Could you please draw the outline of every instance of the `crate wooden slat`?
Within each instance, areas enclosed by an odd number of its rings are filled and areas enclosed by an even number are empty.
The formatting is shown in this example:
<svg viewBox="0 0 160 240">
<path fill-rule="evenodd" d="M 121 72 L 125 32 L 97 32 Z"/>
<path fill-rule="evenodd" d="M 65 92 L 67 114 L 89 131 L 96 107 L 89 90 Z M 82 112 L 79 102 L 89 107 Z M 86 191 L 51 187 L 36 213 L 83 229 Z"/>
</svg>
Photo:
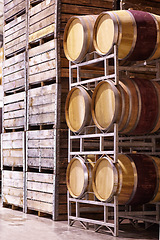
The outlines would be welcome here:
<svg viewBox="0 0 160 240">
<path fill-rule="evenodd" d="M 53 40 L 39 46 L 29 49 L 28 53 L 29 57 L 29 68 L 28 72 L 29 72 L 28 80 L 28 84 L 35 84 L 49 80 L 53 80 L 55 81 L 56 74 L 56 70 L 55 53 L 55 41 Z"/>
<path fill-rule="evenodd" d="M 27 33 L 26 35 L 27 27 L 27 18 L 26 14 L 23 15 L 18 17 L 4 26 L 4 41 L 5 57 L 9 57 L 14 55 L 13 54 L 18 52 L 23 51 L 26 49 L 26 41 Z"/>
<path fill-rule="evenodd" d="M 4 19 L 7 20 L 11 19 L 17 15 L 20 15 L 25 12 L 26 8 L 26 1 L 24 0 L 13 0 L 9 1 L 7 0 L 5 1 L 4 2 Z"/>
<path fill-rule="evenodd" d="M 53 169 L 54 167 L 55 155 L 54 157 L 55 143 L 55 130 L 42 130 L 38 131 L 28 131 L 27 134 L 27 167 L 33 168 L 44 169 Z"/>
<path fill-rule="evenodd" d="M 28 172 L 27 175 L 27 208 L 29 209 L 38 211 L 48 213 L 52 215 L 53 211 L 53 198 L 54 190 L 53 183 L 54 179 L 53 174 L 41 173 Z"/>
<path fill-rule="evenodd" d="M 25 128 L 25 118 L 26 112 L 25 114 L 26 108 L 26 103 L 25 99 L 26 97 L 25 92 L 19 92 L 21 93 L 12 94 L 4 97 L 3 117 L 3 127 L 4 129 L 11 128 L 9 129 L 21 128 Z"/>
<path fill-rule="evenodd" d="M 51 84 L 53 85 L 49 85 L 42 87 L 31 89 L 29 90 L 28 95 L 28 120 L 28 124 L 34 126 L 32 125 L 51 124 L 55 124 L 55 113 L 56 93 L 56 84 Z"/>
<path fill-rule="evenodd" d="M 140 10 L 153 13 L 159 15 L 160 11 L 160 2 L 155 1 L 151 1 L 147 0 L 149 1 L 142 0 L 138 1 L 139 0 L 132 0 L 134 1 L 130 0 L 129 1 L 127 0 L 122 0 L 122 4 L 121 2 L 122 8 L 123 10 L 127 10 L 127 9 L 131 8 L 135 10 Z"/>
<path fill-rule="evenodd" d="M 2 136 L 2 147 L 3 145 L 2 154 L 2 162 L 3 166 L 18 167 L 23 167 L 24 165 L 24 132 L 12 132 L 8 133 L 3 133 Z"/>
<path fill-rule="evenodd" d="M 54 30 L 55 26 L 54 24 L 55 22 L 55 1 L 53 0 L 48 0 L 50 1 L 45 1 L 41 3 L 40 3 L 34 7 L 32 7 L 29 11 L 29 42 L 32 42 L 38 39 L 40 39 L 46 36 L 47 35 L 53 34 L 55 29 Z"/>
<path fill-rule="evenodd" d="M 3 170 L 3 174 L 2 175 L 3 179 L 2 196 L 2 204 L 9 204 L 23 208 L 24 198 L 23 200 L 24 195 L 23 180 L 24 176 L 23 172 L 15 171 L 13 171 Z"/>
<path fill-rule="evenodd" d="M 3 86 L 4 92 L 7 92 L 14 89 L 17 90 L 20 88 L 25 88 L 26 74 L 26 56 L 25 52 L 15 56 L 4 61 L 3 68 Z"/>
</svg>

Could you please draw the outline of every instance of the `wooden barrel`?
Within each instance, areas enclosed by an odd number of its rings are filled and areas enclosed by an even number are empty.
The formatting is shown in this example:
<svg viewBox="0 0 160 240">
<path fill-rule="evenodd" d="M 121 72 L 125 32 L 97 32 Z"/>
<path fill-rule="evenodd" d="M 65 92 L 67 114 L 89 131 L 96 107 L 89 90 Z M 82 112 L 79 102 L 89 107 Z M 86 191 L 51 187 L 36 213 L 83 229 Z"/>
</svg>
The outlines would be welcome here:
<svg viewBox="0 0 160 240">
<path fill-rule="evenodd" d="M 102 201 L 111 201 L 113 197 L 116 193 L 118 188 L 118 173 L 116 168 L 112 161 L 109 157 L 105 157 L 105 156 L 97 160 L 97 161 L 93 169 L 92 176 L 92 182 L 93 190 L 97 198 Z"/>
<path fill-rule="evenodd" d="M 141 111 L 141 106 L 139 105 L 140 99 L 140 95 L 136 85 L 132 79 L 128 79 L 130 78 L 126 79 L 121 79 L 121 81 L 127 90 L 126 90 L 129 96 L 129 109 L 128 118 L 126 123 L 123 128 L 119 130 L 120 133 L 125 134 L 126 134 L 132 131 L 137 125 L 138 121 Z"/>
<path fill-rule="evenodd" d="M 152 56 L 157 46 L 157 27 L 158 25 L 156 19 L 150 13 L 141 11 L 133 10 L 121 10 L 119 11 L 114 11 L 104 12 L 99 15 L 95 23 L 93 34 L 93 40 L 94 46 L 97 52 L 103 55 L 108 54 L 112 51 L 114 44 L 118 44 L 118 55 L 119 59 L 127 59 L 133 61 L 145 60 Z"/>
<path fill-rule="evenodd" d="M 160 178 L 160 158 L 153 156 L 151 156 L 155 164 L 156 169 L 157 173 L 157 185 L 155 193 L 151 202 L 151 203 L 160 202 L 160 180 L 159 182 Z"/>
<path fill-rule="evenodd" d="M 105 131 L 110 129 L 113 125 L 113 123 L 118 122 L 121 116 L 122 106 L 121 95 L 119 91 L 111 81 L 101 81 L 96 87 L 93 93 L 92 98 L 92 103 L 91 107 L 92 113 L 92 117 L 94 121 L 98 128 Z"/>
<path fill-rule="evenodd" d="M 79 87 L 72 88 L 69 92 L 67 96 L 65 107 L 65 115 L 67 124 L 71 131 L 76 132 L 80 132 L 85 126 L 90 124 L 92 118 L 91 111 L 91 99 L 90 95 L 86 89 L 82 87 L 78 86 Z"/>
<path fill-rule="evenodd" d="M 94 192 L 97 198 L 102 201 L 111 201 L 114 196 L 118 195 L 118 203 L 123 205 L 125 204 L 136 205 L 140 205 L 151 201 L 155 193 L 157 185 L 157 174 L 156 170 L 155 165 L 152 158 L 146 155 L 142 154 L 129 154 L 125 155 L 121 153 L 118 157 L 118 164 L 113 164 L 112 160 L 107 157 L 103 157 L 98 160 L 95 165 L 93 171 L 92 183 Z M 118 182 L 116 181 L 118 176 Z"/>
<path fill-rule="evenodd" d="M 158 82 L 154 82 L 153 80 L 152 84 L 153 83 L 157 92 L 158 100 L 158 106 L 157 110 L 158 108 L 158 113 L 157 120 L 155 126 L 151 132 L 152 133 L 153 133 L 159 130 L 160 128 L 160 84 Z"/>
<path fill-rule="evenodd" d="M 158 102 L 158 97 L 157 92 L 152 82 L 146 79 L 142 79 L 134 78 L 133 80 L 136 85 L 137 85 L 137 90 L 138 90 L 140 95 L 139 102 L 139 107 L 141 107 L 141 110 L 137 124 L 134 127 L 129 133 L 133 135 L 141 135 L 150 133 L 156 125 L 159 112 L 158 107 L 159 107 Z"/>
<path fill-rule="evenodd" d="M 127 154 L 127 156 L 134 162 L 136 169 L 135 167 L 136 172 L 135 176 L 134 187 L 131 198 L 129 200 L 127 203 L 127 204 L 134 205 L 139 205 L 144 204 L 151 201 L 155 193 L 157 182 L 157 175 L 155 166 L 153 161 L 151 157 L 143 154 Z"/>
<path fill-rule="evenodd" d="M 86 164 L 83 158 L 79 157 L 74 157 L 70 162 L 67 167 L 66 180 L 68 190 L 71 196 L 75 198 L 81 198 L 84 194 L 86 191 L 91 192 L 92 190 L 92 170 L 94 166 L 94 161 L 92 156 L 89 156 L 87 159 Z"/>
<path fill-rule="evenodd" d="M 81 62 L 84 58 L 86 54 L 93 51 L 94 50 L 93 43 L 93 29 L 95 21 L 96 21 L 97 15 L 87 15 L 85 16 L 75 16 L 71 17 L 67 23 L 67 24 L 64 31 L 64 36 L 63 45 L 65 54 L 68 60 L 75 62 Z"/>
<path fill-rule="evenodd" d="M 151 60 L 156 59 L 160 57 L 160 16 L 153 14 L 151 14 L 154 19 L 156 23 L 157 29 L 157 40 L 155 48 L 152 54 L 149 59 Z"/>
</svg>

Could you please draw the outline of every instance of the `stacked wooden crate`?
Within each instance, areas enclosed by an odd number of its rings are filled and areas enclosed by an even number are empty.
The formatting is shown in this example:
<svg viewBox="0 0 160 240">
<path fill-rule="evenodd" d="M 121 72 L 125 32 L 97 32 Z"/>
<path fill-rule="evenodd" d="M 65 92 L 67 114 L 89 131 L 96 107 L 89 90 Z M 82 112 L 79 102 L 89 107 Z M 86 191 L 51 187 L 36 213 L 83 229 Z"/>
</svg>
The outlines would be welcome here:
<svg viewBox="0 0 160 240">
<path fill-rule="evenodd" d="M 26 154 L 27 158 L 27 209 L 38 211 L 38 213 L 47 213 L 52 215 L 55 220 L 55 181 L 56 153 L 56 110 L 57 94 L 56 71 L 56 55 L 54 34 L 55 26 L 55 0 L 38 2 L 33 1 L 29 3 L 28 21 L 29 25 L 28 32 L 29 33 L 28 40 L 28 76 L 27 80 L 28 90 L 27 98 L 28 98 L 27 132 L 27 136 L 26 140 L 27 144 L 27 150 Z"/>
<path fill-rule="evenodd" d="M 3 75 L 4 102 L 3 113 L 3 122 L 2 145 L 2 188 L 2 204 L 8 206 L 24 208 L 25 164 L 25 151 L 26 109 L 26 49 L 27 15 L 27 6 L 25 1 L 19 1 L 11 0 L 13 1 L 4 0 L 4 52 Z"/>
<path fill-rule="evenodd" d="M 3 83 L 5 95 L 4 100 L 4 110 L 3 117 L 4 121 L 2 138 L 3 142 L 2 150 L 3 164 L 3 203 L 20 206 L 20 201 L 24 198 L 23 205 L 25 211 L 35 211 L 39 213 L 48 213 L 56 220 L 65 219 L 67 214 L 67 191 L 65 177 L 68 160 L 68 130 L 65 122 L 64 109 L 65 101 L 68 90 L 68 61 L 64 56 L 62 43 L 65 24 L 72 15 L 97 14 L 103 11 L 112 9 L 112 0 L 107 0 L 103 1 L 103 7 L 101 0 L 87 1 L 80 0 L 76 1 L 66 0 L 15 1 L 11 1 L 5 0 L 5 57 Z M 15 178 L 21 181 L 22 175 L 24 180 L 23 184 L 19 186 L 19 193 L 17 189 L 14 196 L 13 188 L 18 189 Z M 84 70 L 84 78 L 94 71 Z M 13 200 L 15 196 L 20 198 L 18 203 L 10 200 L 11 196 Z M 13 16 L 9 15 L 11 5 L 13 8 Z M 15 172 L 20 174 L 16 178 Z M 17 11 L 14 7 L 16 1 Z M 27 10 L 20 7 L 25 6 Z"/>
</svg>

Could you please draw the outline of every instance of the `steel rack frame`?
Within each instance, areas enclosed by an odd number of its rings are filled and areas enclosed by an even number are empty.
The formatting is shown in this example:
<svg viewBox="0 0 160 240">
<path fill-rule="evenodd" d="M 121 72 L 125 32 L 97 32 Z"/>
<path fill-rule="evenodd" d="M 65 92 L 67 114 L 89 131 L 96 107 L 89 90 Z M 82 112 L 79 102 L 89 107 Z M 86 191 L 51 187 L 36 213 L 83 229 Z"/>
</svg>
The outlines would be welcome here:
<svg viewBox="0 0 160 240">
<path fill-rule="evenodd" d="M 88 154 L 101 155 L 107 155 L 112 157 L 114 164 L 118 161 L 117 157 L 119 153 L 130 153 L 134 151 L 160 156 L 160 146 L 159 149 L 156 143 L 157 139 L 160 139 L 160 133 L 156 134 L 139 136 L 123 136 L 118 134 L 118 124 L 114 124 L 114 130 L 111 132 L 105 132 L 101 131 L 94 125 L 85 127 L 80 133 L 76 134 L 72 133 L 69 129 L 68 134 L 68 163 L 75 156 L 83 156 L 85 160 Z M 114 236 L 118 236 L 119 225 L 124 219 L 128 219 L 133 225 L 137 224 L 139 220 L 144 221 L 144 223 L 149 225 L 155 223 L 159 223 L 160 219 L 160 203 L 156 203 L 156 210 L 150 211 L 152 210 L 147 211 L 144 204 L 141 211 L 132 211 L 131 206 L 124 206 L 123 210 L 119 211 L 118 202 L 118 197 L 114 196 L 113 202 L 101 202 L 94 197 L 94 200 L 88 200 L 87 192 L 81 199 L 74 198 L 67 192 L 68 210 L 68 223 L 71 227 L 75 222 L 79 222 L 86 229 L 88 229 L 90 224 L 94 225 L 95 231 L 99 231 L 104 225 Z M 75 63 L 69 62 L 69 90 L 74 87 L 82 85 L 90 89 L 94 86 L 95 87 L 101 80 L 109 80 L 113 81 L 115 85 L 119 85 L 119 75 L 123 70 L 126 74 L 131 71 L 136 72 L 148 72 L 157 75 L 153 81 L 160 81 L 160 60 L 155 60 L 148 62 L 145 61 L 141 62 L 137 62 L 130 66 L 119 66 L 118 57 L 118 47 L 114 45 L 113 53 L 106 56 L 98 56 L 97 53 L 92 53 L 93 55 L 92 60 L 87 60 L 88 54 L 84 62 L 80 63 Z M 89 204 L 89 205 L 103 208 L 103 221 L 85 218 L 80 216 L 80 213 L 83 212 L 83 208 L 81 208 L 80 204 Z M 91 78 L 85 80 L 81 78 L 81 68 L 90 65 L 99 63 L 103 61 L 103 73 L 101 77 Z M 95 139 L 94 143 L 92 143 L 96 148 L 96 150 L 85 150 L 85 146 L 87 146 L 87 141 L 87 140 Z M 72 143 L 79 140 L 78 147 L 75 151 Z M 75 216 L 72 215 L 72 204 L 75 203 Z M 110 59 L 114 59 L 112 65 L 109 65 Z M 73 71 L 76 71 L 76 77 L 73 77 Z M 112 217 L 112 222 L 109 222 L 109 217 Z M 107 209 L 112 207 L 113 211 Z M 147 220 L 146 215 L 150 217 Z M 113 71 L 110 75 L 109 71 Z M 127 149 L 124 151 L 124 147 Z M 92 134 L 91 130 L 92 127 Z"/>
</svg>

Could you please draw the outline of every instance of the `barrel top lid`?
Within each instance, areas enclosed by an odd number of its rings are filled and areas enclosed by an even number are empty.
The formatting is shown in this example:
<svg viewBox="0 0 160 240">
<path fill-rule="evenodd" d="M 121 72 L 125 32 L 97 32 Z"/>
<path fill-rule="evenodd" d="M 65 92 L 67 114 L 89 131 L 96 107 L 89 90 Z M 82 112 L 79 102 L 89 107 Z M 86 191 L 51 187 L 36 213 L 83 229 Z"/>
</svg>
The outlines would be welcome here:
<svg viewBox="0 0 160 240">
<path fill-rule="evenodd" d="M 96 33 L 94 41 L 95 46 L 98 52 L 102 53 L 100 54 L 105 54 L 109 52 L 112 48 L 114 39 L 114 23 L 110 16 L 111 15 L 105 14 L 98 19 L 96 29 Z"/>
<path fill-rule="evenodd" d="M 79 88 L 74 88 L 69 92 L 66 103 L 66 120 L 68 125 L 71 130 L 75 132 L 79 131 L 83 124 L 85 117 L 85 101 L 83 91 L 83 89 Z"/>
<path fill-rule="evenodd" d="M 84 37 L 84 31 L 83 26 L 79 18 L 76 18 L 72 17 L 68 22 L 65 29 L 64 40 L 64 49 L 66 57 L 71 61 L 75 61 L 79 56 L 81 52 L 83 47 Z"/>
</svg>

